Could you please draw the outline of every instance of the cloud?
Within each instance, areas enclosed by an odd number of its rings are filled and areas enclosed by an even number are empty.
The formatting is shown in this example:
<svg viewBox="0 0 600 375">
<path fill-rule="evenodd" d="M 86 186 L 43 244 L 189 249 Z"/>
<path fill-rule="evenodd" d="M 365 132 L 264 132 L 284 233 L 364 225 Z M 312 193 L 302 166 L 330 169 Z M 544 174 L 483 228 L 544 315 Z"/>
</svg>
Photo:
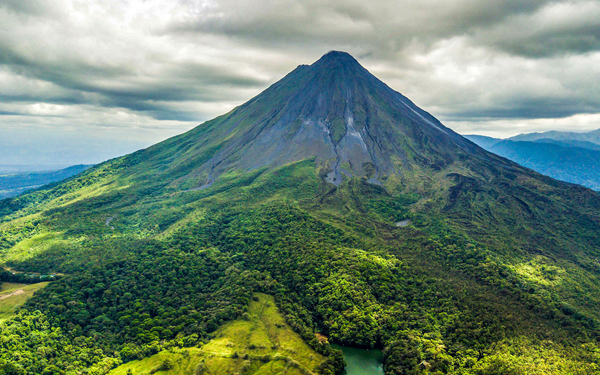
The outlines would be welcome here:
<svg viewBox="0 0 600 375">
<path fill-rule="evenodd" d="M 324 0 L 183 0 L 167 2 L 156 0 L 4 0 L 0 5 L 0 134 L 16 134 L 20 123 L 24 133 L 39 126 L 59 132 L 79 127 L 82 138 L 103 138 L 107 128 L 120 132 L 123 139 L 136 139 L 140 131 L 151 133 L 146 142 L 156 141 L 225 112 L 251 98 L 298 65 L 311 63 L 332 48 L 353 53 L 365 67 L 433 114 L 465 131 L 497 126 L 510 134 L 510 124 L 538 130 L 539 126 L 558 126 L 559 121 L 572 126 L 584 126 L 572 118 L 600 113 L 600 93 L 595 82 L 600 82 L 600 0 L 512 0 L 500 1 L 460 0 L 400 1 Z"/>
<path fill-rule="evenodd" d="M 598 50 L 600 46 L 600 3 L 596 1 L 571 1 L 567 2 L 554 2 L 547 4 L 531 14 L 520 14 L 509 17 L 506 21 L 491 28 L 482 28 L 476 32 L 475 36 L 480 42 L 499 47 L 510 53 L 533 57 L 542 57 L 572 53 L 584 53 Z"/>
<path fill-rule="evenodd" d="M 466 36 L 441 41 L 423 53 L 415 51 L 412 55 L 408 73 L 392 68 L 380 74 L 387 76 L 393 87 L 403 86 L 407 95 L 436 114 L 447 119 L 477 121 L 483 118 L 520 118 L 524 119 L 568 117 L 580 113 L 600 113 L 600 99 L 597 83 L 600 78 L 600 52 L 533 59 L 496 50 L 487 46 L 476 45 Z"/>
</svg>

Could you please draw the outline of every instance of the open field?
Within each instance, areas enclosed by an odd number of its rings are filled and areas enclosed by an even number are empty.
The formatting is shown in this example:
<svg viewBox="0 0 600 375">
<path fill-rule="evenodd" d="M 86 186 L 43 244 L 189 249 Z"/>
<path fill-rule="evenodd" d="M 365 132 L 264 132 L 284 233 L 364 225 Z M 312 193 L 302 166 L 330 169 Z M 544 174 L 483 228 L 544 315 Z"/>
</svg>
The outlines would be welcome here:
<svg viewBox="0 0 600 375">
<path fill-rule="evenodd" d="M 41 289 L 48 285 L 48 282 L 44 282 L 40 283 L 32 284 L 5 283 L 1 283 L 0 290 L 0 321 L 3 321 L 13 315 L 17 309 L 27 301 L 36 291 Z"/>
</svg>

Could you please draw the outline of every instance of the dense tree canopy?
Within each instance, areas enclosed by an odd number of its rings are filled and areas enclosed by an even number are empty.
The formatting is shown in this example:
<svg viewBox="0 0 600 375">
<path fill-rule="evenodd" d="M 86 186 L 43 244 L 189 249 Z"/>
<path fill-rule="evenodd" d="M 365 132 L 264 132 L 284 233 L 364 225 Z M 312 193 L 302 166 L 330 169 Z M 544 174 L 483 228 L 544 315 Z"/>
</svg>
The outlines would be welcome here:
<svg viewBox="0 0 600 375">
<path fill-rule="evenodd" d="M 583 267 L 584 255 L 552 263 L 497 243 L 503 227 L 488 232 L 493 238 L 470 237 L 447 222 L 447 215 L 432 209 L 413 209 L 421 199 L 418 193 L 392 193 L 357 178 L 336 187 L 319 181 L 310 161 L 285 167 L 273 172 L 233 175 L 209 189 L 180 193 L 164 192 L 149 185 L 140 190 L 116 189 L 20 219 L 19 225 L 5 224 L 1 237 L 7 265 L 26 273 L 60 272 L 65 275 L 36 294 L 14 318 L 0 324 L 0 374 L 76 373 L 103 374 L 119 363 L 151 355 L 166 347 L 184 347 L 206 342 L 220 325 L 243 315 L 254 292 L 273 294 L 288 323 L 314 348 L 330 357 L 320 370 L 325 374 L 340 373 L 342 366 L 341 353 L 319 343 L 315 331 L 327 336 L 332 343 L 370 348 L 385 348 L 385 366 L 387 374 L 506 374 L 541 369 L 550 374 L 591 374 L 598 370 L 600 330 L 597 312 L 585 309 L 579 301 L 598 301 L 589 272 L 570 265 L 577 261 Z M 3 206 L 18 204 L 21 212 L 29 212 L 26 204 L 10 201 Z M 410 225 L 398 228 L 396 221 L 410 219 Z M 544 356 L 550 358 L 552 365 L 542 365 Z M 568 269 L 577 272 L 571 277 L 562 270 Z M 34 195 L 19 200 L 36 199 Z"/>
</svg>

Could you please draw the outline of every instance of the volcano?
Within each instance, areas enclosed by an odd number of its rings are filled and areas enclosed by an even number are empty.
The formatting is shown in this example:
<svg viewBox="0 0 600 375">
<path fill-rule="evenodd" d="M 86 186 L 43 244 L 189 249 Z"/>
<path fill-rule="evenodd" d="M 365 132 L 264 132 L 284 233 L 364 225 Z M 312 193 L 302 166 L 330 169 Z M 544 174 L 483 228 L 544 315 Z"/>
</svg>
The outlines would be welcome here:
<svg viewBox="0 0 600 375">
<path fill-rule="evenodd" d="M 0 281 L 33 283 L 49 279 L 21 309 L 0 322 L 0 373 L 124 373 L 134 371 L 194 374 L 238 373 L 251 374 L 341 374 L 344 356 L 329 343 L 382 350 L 385 374 L 593 374 L 600 366 L 600 194 L 580 186 L 557 181 L 486 151 L 462 137 L 371 74 L 347 53 L 332 51 L 310 66 L 302 65 L 246 103 L 187 132 L 145 149 L 101 164 L 67 180 L 18 197 L 0 201 L 0 262 L 11 271 L 0 272 Z"/>
<path fill-rule="evenodd" d="M 379 185 L 391 175 L 412 175 L 415 169 L 431 168 L 439 170 L 463 158 L 472 157 L 487 158 L 488 154 L 442 124 L 432 116 L 376 78 L 347 53 L 332 51 L 310 66 L 302 65 L 259 95 L 226 115 L 207 123 L 188 134 L 188 140 L 195 136 L 203 144 L 218 145 L 218 151 L 189 176 L 202 175 L 205 179 L 200 186 L 209 186 L 220 174 L 231 169 L 250 170 L 266 167 L 275 167 L 312 157 L 316 158 L 316 167 L 327 171 L 325 180 L 338 186 L 344 177 L 364 177 Z"/>
<path fill-rule="evenodd" d="M 220 139 L 226 134 L 227 142 L 201 169 L 208 172 L 210 181 L 229 168 L 249 170 L 266 166 L 277 166 L 315 156 L 318 166 L 328 169 L 327 181 L 337 184 L 341 183 L 343 174 L 349 177 L 366 177 L 376 182 L 390 174 L 401 174 L 403 170 L 412 170 L 414 165 L 440 167 L 456 162 L 459 155 L 478 154 L 479 149 L 443 125 L 435 118 L 373 76 L 347 53 L 332 51 L 310 66 L 302 65 L 258 96 L 218 121 L 208 137 Z"/>
</svg>

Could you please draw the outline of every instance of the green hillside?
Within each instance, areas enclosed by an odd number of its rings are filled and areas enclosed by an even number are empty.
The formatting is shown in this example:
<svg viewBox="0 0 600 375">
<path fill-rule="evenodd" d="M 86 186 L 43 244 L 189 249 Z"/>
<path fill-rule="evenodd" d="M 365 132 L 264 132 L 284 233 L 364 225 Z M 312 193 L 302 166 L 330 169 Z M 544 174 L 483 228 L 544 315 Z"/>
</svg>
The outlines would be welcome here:
<svg viewBox="0 0 600 375">
<path fill-rule="evenodd" d="M 110 375 L 156 373 L 189 375 L 235 373 L 258 374 L 286 373 L 292 375 L 312 374 L 325 359 L 311 348 L 286 323 L 284 318 L 278 311 L 272 297 L 259 293 L 250 303 L 247 311 L 242 317 L 219 328 L 214 334 L 214 338 L 205 344 L 199 344 L 197 348 L 168 350 L 159 353 L 148 358 L 127 363 L 110 372 Z"/>
<path fill-rule="evenodd" d="M 342 373 L 341 352 L 331 349 L 325 340 L 347 346 L 384 349 L 385 374 L 596 374 L 600 366 L 600 195 L 591 190 L 555 181 L 489 153 L 462 138 L 360 68 L 346 55 L 332 55 L 308 67 L 301 67 L 256 98 L 228 114 L 150 148 L 103 163 L 59 185 L 0 202 L 0 262 L 18 271 L 66 274 L 40 291 L 12 318 L 0 323 L 0 374 L 105 374 L 111 371 L 150 371 L 169 358 L 173 369 L 189 370 L 209 350 L 226 355 L 236 347 L 250 358 L 227 358 L 219 365 L 206 361 L 209 372 L 226 365 L 233 371 L 276 374 L 303 368 L 322 374 Z M 257 312 L 256 294 L 270 295 L 286 323 L 267 324 Z M 297 350 L 285 352 L 283 345 L 260 345 L 231 332 L 256 332 L 261 341 L 294 340 Z M 341 111 L 345 130 L 335 121 L 339 95 L 361 96 Z M 332 120 L 311 119 L 304 134 L 293 115 L 306 113 Z M 271 360 L 250 361 L 251 349 Z M 278 99 L 281 107 L 268 107 L 264 98 Z M 294 367 L 277 355 L 289 357 L 305 367 Z M 270 155 L 257 164 L 260 149 Z M 298 344 L 288 326 L 307 344 Z M 274 137 L 280 129 L 290 136 Z M 317 100 L 331 86 L 331 94 Z M 335 88 L 356 87 L 356 91 Z"/>
</svg>

